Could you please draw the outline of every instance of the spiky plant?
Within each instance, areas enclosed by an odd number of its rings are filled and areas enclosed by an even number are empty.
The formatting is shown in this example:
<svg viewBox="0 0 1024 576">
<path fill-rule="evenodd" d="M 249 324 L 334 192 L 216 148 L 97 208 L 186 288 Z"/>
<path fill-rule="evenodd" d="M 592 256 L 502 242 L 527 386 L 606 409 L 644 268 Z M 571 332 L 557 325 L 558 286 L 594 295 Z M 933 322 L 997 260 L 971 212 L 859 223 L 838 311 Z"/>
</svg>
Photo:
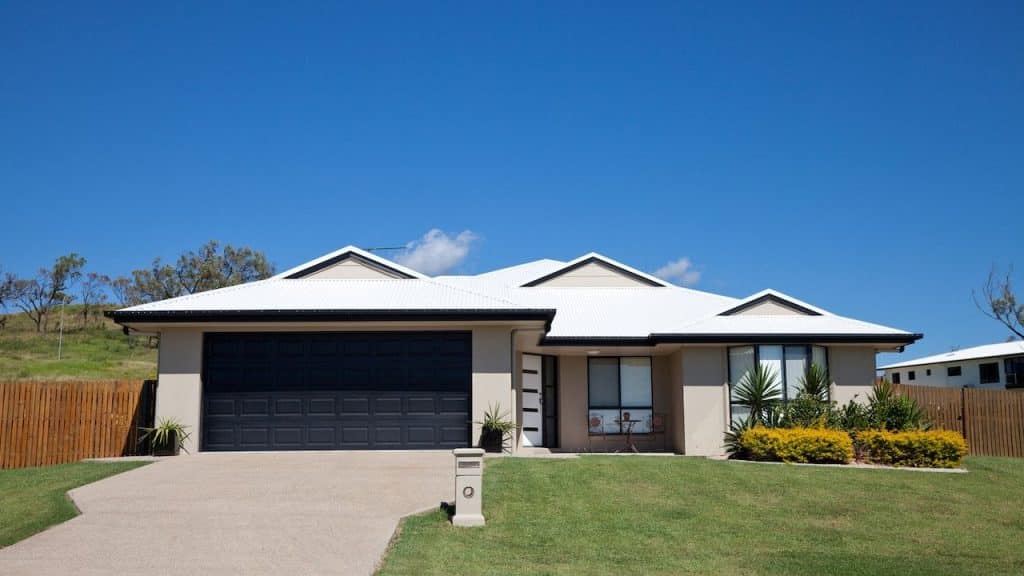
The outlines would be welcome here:
<svg viewBox="0 0 1024 576">
<path fill-rule="evenodd" d="M 742 444 L 742 434 L 746 431 L 754 427 L 754 425 L 749 417 L 737 420 L 730 423 L 730 427 L 725 436 L 724 446 L 727 454 L 730 458 L 739 459 L 745 457 L 745 451 Z"/>
<path fill-rule="evenodd" d="M 161 447 L 172 448 L 174 443 L 177 443 L 176 449 L 184 449 L 184 444 L 191 434 L 188 430 L 188 426 L 181 423 L 174 418 L 162 418 L 156 427 L 150 428 L 142 428 L 143 434 L 138 441 L 141 443 L 149 439 L 154 447 Z"/>
<path fill-rule="evenodd" d="M 829 397 L 830 380 L 827 370 L 818 364 L 810 363 L 799 381 L 800 388 L 799 393 L 811 396 L 823 402 L 827 402 Z"/>
<path fill-rule="evenodd" d="M 769 417 L 774 415 L 774 408 L 781 402 L 782 392 L 777 373 L 769 367 L 758 363 L 744 375 L 734 389 L 734 403 L 749 408 L 751 422 L 755 425 L 766 425 Z"/>
</svg>

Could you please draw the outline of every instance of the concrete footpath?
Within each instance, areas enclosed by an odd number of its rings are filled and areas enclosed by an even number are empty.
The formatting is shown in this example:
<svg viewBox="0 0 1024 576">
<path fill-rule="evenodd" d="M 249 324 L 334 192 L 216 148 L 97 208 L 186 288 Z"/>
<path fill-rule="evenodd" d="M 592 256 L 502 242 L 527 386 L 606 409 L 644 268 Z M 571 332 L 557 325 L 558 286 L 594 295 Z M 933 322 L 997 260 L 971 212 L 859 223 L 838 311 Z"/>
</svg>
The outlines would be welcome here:
<svg viewBox="0 0 1024 576">
<path fill-rule="evenodd" d="M 0 572 L 6 575 L 74 574 L 78 576 L 116 574 L 179 575 L 184 574 L 371 574 L 385 550 L 401 516 L 436 507 L 453 497 L 453 457 L 450 452 L 306 452 L 298 453 L 241 453 L 207 454 L 171 458 L 73 490 L 71 496 L 83 514 L 0 551 Z"/>
</svg>

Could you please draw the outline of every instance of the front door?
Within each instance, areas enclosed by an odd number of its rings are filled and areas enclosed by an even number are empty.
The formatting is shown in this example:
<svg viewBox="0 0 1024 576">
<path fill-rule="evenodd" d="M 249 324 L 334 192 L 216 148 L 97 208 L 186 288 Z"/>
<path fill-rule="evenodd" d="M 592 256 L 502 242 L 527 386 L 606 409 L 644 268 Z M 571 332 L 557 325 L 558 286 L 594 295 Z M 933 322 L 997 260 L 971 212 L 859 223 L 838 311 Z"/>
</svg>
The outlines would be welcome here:
<svg viewBox="0 0 1024 576">
<path fill-rule="evenodd" d="M 542 357 L 538 355 L 522 354 L 522 376 L 521 380 L 522 396 L 522 429 L 521 446 L 543 446 L 543 425 L 544 421 L 543 404 L 543 374 Z"/>
</svg>

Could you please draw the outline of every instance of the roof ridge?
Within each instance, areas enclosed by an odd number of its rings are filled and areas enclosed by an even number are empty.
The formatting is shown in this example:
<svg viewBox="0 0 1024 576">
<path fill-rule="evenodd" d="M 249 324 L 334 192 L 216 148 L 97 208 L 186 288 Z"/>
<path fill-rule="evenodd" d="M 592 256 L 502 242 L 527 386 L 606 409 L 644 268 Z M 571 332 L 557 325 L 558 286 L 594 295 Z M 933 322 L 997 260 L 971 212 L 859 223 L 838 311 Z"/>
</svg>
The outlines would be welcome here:
<svg viewBox="0 0 1024 576">
<path fill-rule="evenodd" d="M 459 287 L 439 281 L 434 278 L 423 278 L 422 281 L 441 286 L 456 291 L 501 303 L 517 306 L 522 306 L 522 304 L 509 300 L 488 295 L 482 294 L 478 292 Z"/>
</svg>

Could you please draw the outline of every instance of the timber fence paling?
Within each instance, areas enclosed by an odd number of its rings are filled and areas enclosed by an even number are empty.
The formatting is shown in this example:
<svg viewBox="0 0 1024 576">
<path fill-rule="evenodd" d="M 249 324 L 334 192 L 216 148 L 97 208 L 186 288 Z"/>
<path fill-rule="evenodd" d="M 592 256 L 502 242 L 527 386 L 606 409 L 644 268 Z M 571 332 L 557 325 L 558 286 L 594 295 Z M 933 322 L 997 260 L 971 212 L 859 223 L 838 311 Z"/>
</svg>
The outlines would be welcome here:
<svg viewBox="0 0 1024 576">
<path fill-rule="evenodd" d="M 932 421 L 935 427 L 960 431 L 966 439 L 972 455 L 1024 457 L 1024 390 L 995 390 L 971 388 L 950 388 L 904 385 L 895 385 L 899 392 L 913 398 Z"/>
<path fill-rule="evenodd" d="M 140 402 L 153 402 L 153 393 L 142 394 L 144 386 L 153 386 L 140 381 L 50 382 L 18 381 L 0 383 L 0 468 L 11 468 L 48 465 L 77 461 L 84 458 L 120 456 L 134 454 L 137 445 L 138 431 L 134 428 L 140 424 L 149 425 L 144 416 L 152 413 L 151 407 L 141 406 Z"/>
</svg>

